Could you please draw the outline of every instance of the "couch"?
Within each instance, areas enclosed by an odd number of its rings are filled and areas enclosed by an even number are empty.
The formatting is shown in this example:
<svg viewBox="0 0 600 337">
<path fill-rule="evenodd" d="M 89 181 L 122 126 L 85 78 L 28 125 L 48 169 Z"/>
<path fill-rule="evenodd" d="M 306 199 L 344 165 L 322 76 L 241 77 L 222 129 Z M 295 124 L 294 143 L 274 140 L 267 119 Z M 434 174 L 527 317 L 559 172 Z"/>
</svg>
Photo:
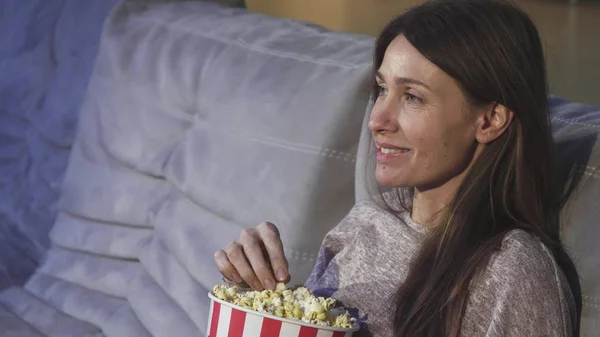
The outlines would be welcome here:
<svg viewBox="0 0 600 337">
<path fill-rule="evenodd" d="M 235 238 L 240 230 L 266 220 L 279 224 L 294 283 L 302 283 L 310 272 L 322 238 L 358 200 L 369 195 L 366 162 L 369 150 L 364 124 L 368 109 L 373 38 L 330 31 L 306 23 L 276 19 L 208 2 L 108 1 L 29 1 L 27 7 L 17 0 L 3 3 L 0 31 L 15 33 L 0 35 L 0 172 L 0 336 L 205 336 L 208 312 L 207 291 L 221 279 L 212 262 L 213 252 Z M 600 113 L 599 109 L 551 96 L 553 130 L 560 154 L 562 177 L 574 187 L 564 213 L 563 238 L 581 273 L 583 296 L 582 336 L 596 336 L 600 328 L 600 250 L 597 206 L 600 199 L 599 146 Z"/>
</svg>

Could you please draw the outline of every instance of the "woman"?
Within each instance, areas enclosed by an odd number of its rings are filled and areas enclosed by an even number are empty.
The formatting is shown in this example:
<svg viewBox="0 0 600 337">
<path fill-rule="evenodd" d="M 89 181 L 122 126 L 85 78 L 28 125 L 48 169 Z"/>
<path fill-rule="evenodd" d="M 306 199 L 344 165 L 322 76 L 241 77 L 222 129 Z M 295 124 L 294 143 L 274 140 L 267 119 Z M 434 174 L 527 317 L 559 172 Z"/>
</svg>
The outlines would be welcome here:
<svg viewBox="0 0 600 337">
<path fill-rule="evenodd" d="M 377 39 L 374 61 L 374 103 L 368 126 L 377 149 L 375 175 L 379 184 L 390 189 L 372 202 L 360 202 L 325 238 L 315 267 L 306 284 L 315 292 L 332 296 L 353 309 L 363 323 L 359 336 L 577 336 L 581 302 L 577 273 L 559 239 L 559 212 L 561 201 L 554 174 L 554 151 L 549 122 L 545 62 L 537 30 L 525 13 L 505 1 L 460 0 L 456 1 L 432 1 L 413 8 L 390 23 Z M 276 280 L 288 280 L 288 269 L 277 227 L 266 223 L 242 233 L 237 241 L 215 254 L 216 265 L 227 279 L 250 284 L 254 289 L 273 288 Z"/>
</svg>

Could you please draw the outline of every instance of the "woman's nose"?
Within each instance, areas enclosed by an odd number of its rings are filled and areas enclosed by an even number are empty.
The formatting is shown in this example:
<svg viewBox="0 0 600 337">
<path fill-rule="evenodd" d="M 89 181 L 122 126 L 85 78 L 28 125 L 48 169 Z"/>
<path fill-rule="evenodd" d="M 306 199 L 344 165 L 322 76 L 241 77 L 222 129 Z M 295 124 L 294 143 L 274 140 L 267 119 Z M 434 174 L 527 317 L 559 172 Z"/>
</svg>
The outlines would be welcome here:
<svg viewBox="0 0 600 337">
<path fill-rule="evenodd" d="M 373 133 L 383 133 L 387 132 L 394 133 L 398 131 L 399 127 L 396 113 L 394 113 L 392 108 L 384 103 L 380 106 L 375 105 L 371 112 L 370 119 L 368 124 L 369 130 Z"/>
</svg>

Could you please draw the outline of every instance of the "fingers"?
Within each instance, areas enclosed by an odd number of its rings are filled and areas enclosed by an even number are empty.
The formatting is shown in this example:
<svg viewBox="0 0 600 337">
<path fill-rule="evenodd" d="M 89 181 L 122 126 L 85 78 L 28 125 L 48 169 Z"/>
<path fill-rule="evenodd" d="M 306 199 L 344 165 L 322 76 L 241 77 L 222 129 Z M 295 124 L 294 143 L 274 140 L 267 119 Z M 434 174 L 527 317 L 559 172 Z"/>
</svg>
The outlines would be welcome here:
<svg viewBox="0 0 600 337">
<path fill-rule="evenodd" d="M 247 258 L 244 248 L 240 243 L 236 242 L 232 242 L 225 250 L 225 252 L 229 261 L 234 268 L 241 277 L 243 281 L 247 283 L 251 287 L 255 290 L 263 290 L 264 288 L 261 282 L 254 271 L 254 270 Z"/>
<path fill-rule="evenodd" d="M 272 271 L 275 275 L 276 279 L 281 282 L 289 282 L 288 262 L 285 256 L 283 245 L 277 227 L 271 223 L 267 222 L 261 224 L 257 227 L 257 231 L 264 245 L 264 247 L 269 259 Z"/>
<path fill-rule="evenodd" d="M 226 252 L 223 250 L 218 250 L 214 255 L 214 260 L 216 264 L 218 269 L 225 278 L 238 283 L 243 283 L 244 281 L 237 271 L 235 267 L 230 262 Z"/>
<path fill-rule="evenodd" d="M 263 252 L 263 245 L 257 232 L 255 229 L 244 229 L 241 234 L 239 241 L 243 248 L 245 254 L 252 267 L 253 270 L 259 281 L 265 289 L 274 289 L 276 285 L 275 279 L 272 272 L 269 261 Z"/>
<path fill-rule="evenodd" d="M 276 280 L 280 282 L 289 282 L 288 262 L 284 253 L 283 247 L 277 227 L 271 223 L 266 222 L 259 225 L 256 229 L 252 228 L 248 228 L 243 230 L 238 240 L 230 243 L 226 249 L 217 251 L 214 255 L 215 262 L 220 272 L 228 279 L 237 283 L 245 282 L 255 290 L 272 289 L 276 288 Z"/>
</svg>

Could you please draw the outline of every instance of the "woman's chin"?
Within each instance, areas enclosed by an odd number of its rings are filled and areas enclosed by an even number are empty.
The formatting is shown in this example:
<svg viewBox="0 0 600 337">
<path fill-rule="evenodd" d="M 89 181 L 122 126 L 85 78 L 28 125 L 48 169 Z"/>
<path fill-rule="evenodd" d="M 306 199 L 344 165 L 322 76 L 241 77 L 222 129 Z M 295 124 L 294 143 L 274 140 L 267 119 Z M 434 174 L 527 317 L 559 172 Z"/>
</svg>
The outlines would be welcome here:
<svg viewBox="0 0 600 337">
<path fill-rule="evenodd" d="M 376 180 L 379 185 L 386 187 L 404 187 L 408 186 L 407 182 L 401 176 L 397 175 L 391 174 L 392 172 L 387 171 L 383 171 L 378 169 L 376 172 Z"/>
</svg>

